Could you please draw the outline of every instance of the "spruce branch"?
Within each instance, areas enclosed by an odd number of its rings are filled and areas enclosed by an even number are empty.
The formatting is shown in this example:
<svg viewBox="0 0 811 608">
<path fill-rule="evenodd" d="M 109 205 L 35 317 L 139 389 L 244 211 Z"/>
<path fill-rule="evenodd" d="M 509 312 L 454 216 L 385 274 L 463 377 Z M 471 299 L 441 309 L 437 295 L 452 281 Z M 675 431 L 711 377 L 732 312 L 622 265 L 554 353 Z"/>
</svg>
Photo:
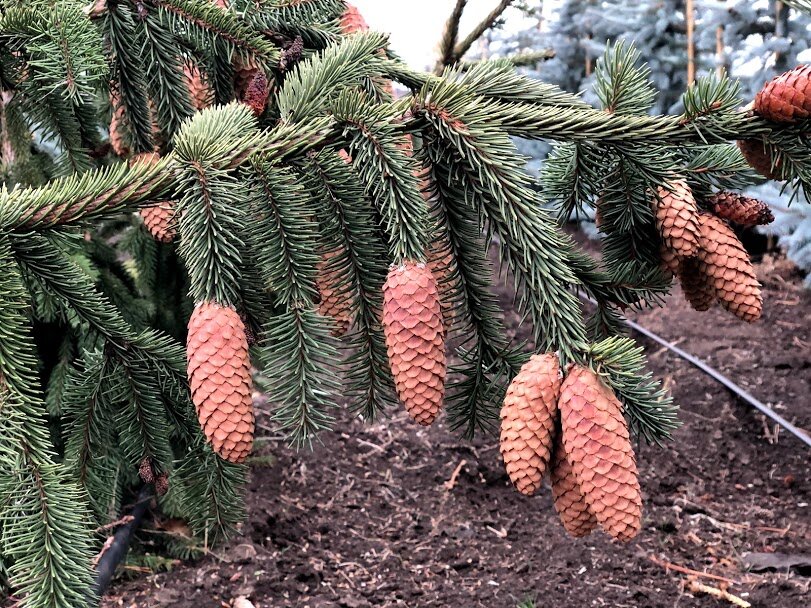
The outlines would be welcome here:
<svg viewBox="0 0 811 608">
<path fill-rule="evenodd" d="M 280 58 L 279 49 L 267 40 L 258 32 L 245 23 L 232 11 L 223 10 L 208 0 L 144 0 L 147 4 L 161 9 L 166 15 L 171 17 L 174 24 L 174 29 L 180 30 L 187 28 L 199 47 L 211 47 L 216 40 L 226 42 L 234 48 L 243 60 L 254 58 L 269 69 L 277 66 Z"/>
<path fill-rule="evenodd" d="M 44 420 L 45 408 L 38 388 L 36 351 L 26 316 L 28 298 L 19 268 L 15 263 L 7 238 L 0 238 L 0 293 L 9 298 L 0 311 L 0 320 L 3 330 L 0 340 L 0 405 L 2 433 L 0 437 L 0 533 L 3 539 L 3 555 L 11 560 L 9 571 L 11 585 L 20 590 L 25 608 L 48 606 L 67 608 L 83 605 L 91 587 L 89 518 L 84 494 L 62 466 L 53 461 L 53 450 Z"/>
<path fill-rule="evenodd" d="M 425 90 L 413 100 L 413 115 L 427 121 L 438 138 L 442 139 L 445 152 L 438 162 L 454 168 L 456 179 L 466 180 L 468 190 L 483 217 L 489 222 L 489 229 L 499 236 L 503 259 L 514 273 L 519 287 L 520 306 L 532 315 L 537 350 L 559 350 L 564 360 L 578 360 L 586 345 L 586 336 L 579 304 L 567 286 L 579 283 L 572 271 L 557 253 L 566 247 L 552 220 L 541 208 L 535 194 L 530 188 L 528 176 L 519 169 L 521 163 L 512 143 L 482 106 L 476 104 L 463 86 L 451 82 L 429 90 Z"/>
<path fill-rule="evenodd" d="M 324 272 L 334 280 L 333 288 L 340 291 L 350 304 L 349 311 L 354 320 L 354 329 L 345 341 L 350 354 L 346 362 L 346 378 L 349 397 L 364 419 L 373 420 L 385 409 L 395 403 L 394 390 L 381 322 L 382 300 L 381 290 L 387 273 L 388 257 L 385 245 L 376 226 L 379 222 L 374 208 L 357 181 L 357 177 L 333 151 L 325 150 L 317 154 L 311 153 L 303 167 L 311 198 L 326 202 L 319 210 L 319 218 L 326 243 L 325 252 L 332 256 Z"/>
</svg>

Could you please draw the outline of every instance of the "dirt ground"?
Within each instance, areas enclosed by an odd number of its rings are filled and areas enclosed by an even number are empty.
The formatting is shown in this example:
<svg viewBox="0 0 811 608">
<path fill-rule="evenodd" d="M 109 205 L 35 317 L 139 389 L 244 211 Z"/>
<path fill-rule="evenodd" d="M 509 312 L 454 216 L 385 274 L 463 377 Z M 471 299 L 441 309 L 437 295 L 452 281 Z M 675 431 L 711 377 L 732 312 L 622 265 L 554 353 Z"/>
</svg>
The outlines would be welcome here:
<svg viewBox="0 0 811 608">
<path fill-rule="evenodd" d="M 645 504 L 644 529 L 632 543 L 622 546 L 599 533 L 578 541 L 566 536 L 556 517 L 547 488 L 534 498 L 524 498 L 510 487 L 493 436 L 467 443 L 449 432 L 443 420 L 427 430 L 414 426 L 403 412 L 373 427 L 347 417 L 312 451 L 297 452 L 274 440 L 261 443 L 260 454 L 274 455 L 275 463 L 253 467 L 248 492 L 249 517 L 240 536 L 210 556 L 166 572 L 115 584 L 102 606 L 200 608 L 229 607 L 237 596 L 248 597 L 257 608 L 336 608 L 449 606 L 511 608 L 530 599 L 538 607 L 574 608 L 593 606 L 666 608 L 732 606 L 728 599 L 718 599 L 692 586 L 690 576 L 666 568 L 667 563 L 708 574 L 694 581 L 730 593 L 757 607 L 798 607 L 811 605 L 811 578 L 807 569 L 753 573 L 745 567 L 747 553 L 811 554 L 811 486 L 809 450 L 786 433 L 780 433 L 717 384 L 655 344 L 646 344 L 652 370 L 667 382 L 681 408 L 682 427 L 664 449 L 642 446 L 638 455 Z M 664 309 L 633 316 L 636 320 L 709 362 L 799 426 L 811 430 L 811 294 L 801 291 L 800 279 L 788 264 L 768 259 L 758 267 L 765 284 L 764 320 L 749 327 L 720 309 L 696 314 L 674 293 Z M 521 336 L 526 333 L 513 313 L 507 319 Z"/>
</svg>

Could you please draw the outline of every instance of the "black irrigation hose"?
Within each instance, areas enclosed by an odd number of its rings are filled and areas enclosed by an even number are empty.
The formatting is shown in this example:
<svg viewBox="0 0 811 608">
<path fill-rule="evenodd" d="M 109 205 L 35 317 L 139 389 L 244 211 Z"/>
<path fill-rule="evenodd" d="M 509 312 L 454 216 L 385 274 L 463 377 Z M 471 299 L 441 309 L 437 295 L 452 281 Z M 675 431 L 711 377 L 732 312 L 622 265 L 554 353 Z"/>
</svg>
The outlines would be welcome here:
<svg viewBox="0 0 811 608">
<path fill-rule="evenodd" d="M 811 437 L 806 433 L 791 423 L 725 376 L 701 360 L 671 343 L 653 332 L 629 319 L 623 320 L 631 329 L 661 345 L 696 367 L 732 392 L 739 398 L 766 416 L 811 448 Z M 597 304 L 592 298 L 587 298 L 593 304 Z"/>
<path fill-rule="evenodd" d="M 94 597 L 99 598 L 103 595 L 110 583 L 120 562 L 126 557 L 132 536 L 139 526 L 147 510 L 153 495 L 151 486 L 144 486 L 139 493 L 137 501 L 131 515 L 133 519 L 126 524 L 118 528 L 114 535 L 114 539 L 112 543 L 99 560 L 96 568 L 97 574 L 92 590 Z"/>
</svg>

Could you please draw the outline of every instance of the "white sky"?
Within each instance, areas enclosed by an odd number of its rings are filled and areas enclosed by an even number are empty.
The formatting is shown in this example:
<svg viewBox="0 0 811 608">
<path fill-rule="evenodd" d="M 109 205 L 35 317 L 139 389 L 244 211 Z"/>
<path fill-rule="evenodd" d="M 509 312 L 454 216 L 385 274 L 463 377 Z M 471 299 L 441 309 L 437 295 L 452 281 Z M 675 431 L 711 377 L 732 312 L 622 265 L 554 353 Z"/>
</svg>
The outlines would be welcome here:
<svg viewBox="0 0 811 608">
<path fill-rule="evenodd" d="M 390 34 L 392 48 L 414 68 L 432 68 L 436 60 L 437 47 L 445 23 L 455 3 L 455 0 L 351 0 L 358 8 L 372 29 Z M 497 5 L 497 0 L 469 0 L 460 29 L 460 36 L 465 36 L 476 23 L 486 16 L 493 7 Z"/>
</svg>

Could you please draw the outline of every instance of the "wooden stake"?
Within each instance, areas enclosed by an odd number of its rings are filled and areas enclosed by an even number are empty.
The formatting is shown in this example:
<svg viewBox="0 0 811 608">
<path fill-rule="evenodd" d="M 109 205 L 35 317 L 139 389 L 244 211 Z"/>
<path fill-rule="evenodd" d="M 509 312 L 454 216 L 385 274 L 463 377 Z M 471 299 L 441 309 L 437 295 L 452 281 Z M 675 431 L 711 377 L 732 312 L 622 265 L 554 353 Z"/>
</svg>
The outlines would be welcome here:
<svg viewBox="0 0 811 608">
<path fill-rule="evenodd" d="M 694 84 L 696 71 L 695 60 L 695 42 L 694 37 L 695 21 L 694 0 L 686 0 L 686 5 L 685 12 L 687 32 L 687 86 Z"/>
<path fill-rule="evenodd" d="M 717 73 L 719 77 L 726 71 L 724 47 L 723 37 L 724 31 L 724 25 L 719 25 L 716 29 L 716 41 Z"/>
</svg>

